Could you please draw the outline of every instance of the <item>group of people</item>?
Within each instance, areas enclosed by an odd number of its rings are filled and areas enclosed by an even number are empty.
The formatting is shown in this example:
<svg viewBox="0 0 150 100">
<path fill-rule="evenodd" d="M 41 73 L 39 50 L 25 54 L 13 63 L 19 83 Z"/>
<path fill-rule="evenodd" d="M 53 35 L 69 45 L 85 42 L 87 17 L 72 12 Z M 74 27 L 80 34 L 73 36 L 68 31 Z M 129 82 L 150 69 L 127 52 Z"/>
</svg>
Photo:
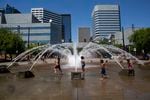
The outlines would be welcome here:
<svg viewBox="0 0 150 100">
<path fill-rule="evenodd" d="M 100 70 L 101 68 L 100 73 L 102 78 L 107 78 L 108 76 L 106 72 L 106 67 L 108 66 L 107 63 L 108 65 L 108 60 L 105 60 L 101 59 L 100 62 Z M 131 59 L 127 59 L 128 73 L 129 77 L 130 75 L 134 76 L 135 74 L 133 67 L 133 65 L 130 60 Z M 56 64 L 54 68 L 54 72 L 57 73 L 57 68 L 59 70 L 61 74 L 63 74 L 62 70 L 60 66 L 60 58 L 58 55 L 57 59 L 56 63 L 55 61 Z M 84 56 L 81 56 L 81 63 L 82 71 L 84 74 L 85 70 L 85 61 Z"/>
<path fill-rule="evenodd" d="M 108 77 L 106 71 L 107 63 L 108 61 L 106 59 L 105 63 L 103 59 L 99 61 L 102 63 L 100 64 L 101 68 L 101 72 L 102 78 L 107 78 Z M 134 76 L 135 75 L 135 71 L 134 70 L 133 65 L 130 60 L 131 59 L 127 59 L 127 63 L 128 71 L 128 76 Z"/>
</svg>

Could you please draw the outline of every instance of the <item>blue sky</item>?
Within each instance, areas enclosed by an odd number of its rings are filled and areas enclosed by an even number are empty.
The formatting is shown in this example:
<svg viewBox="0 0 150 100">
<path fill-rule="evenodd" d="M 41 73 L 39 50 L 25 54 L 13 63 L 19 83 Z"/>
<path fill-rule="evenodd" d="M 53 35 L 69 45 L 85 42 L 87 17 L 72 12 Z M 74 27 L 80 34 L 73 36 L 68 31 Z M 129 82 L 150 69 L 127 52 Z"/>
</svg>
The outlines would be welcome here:
<svg viewBox="0 0 150 100">
<path fill-rule="evenodd" d="M 130 27 L 133 23 L 135 26 L 136 27 L 149 27 L 150 25 L 150 0 L 0 0 L 0 8 L 4 7 L 7 3 L 21 11 L 23 13 L 30 13 L 30 9 L 34 7 L 42 7 L 50 11 L 52 11 L 58 13 L 67 13 L 71 14 L 72 18 L 72 37 L 73 41 L 77 41 L 77 37 L 78 27 L 84 27 L 82 26 L 91 27 L 91 14 L 93 9 L 96 4 L 119 4 L 121 8 L 121 25 L 124 27 Z"/>
</svg>

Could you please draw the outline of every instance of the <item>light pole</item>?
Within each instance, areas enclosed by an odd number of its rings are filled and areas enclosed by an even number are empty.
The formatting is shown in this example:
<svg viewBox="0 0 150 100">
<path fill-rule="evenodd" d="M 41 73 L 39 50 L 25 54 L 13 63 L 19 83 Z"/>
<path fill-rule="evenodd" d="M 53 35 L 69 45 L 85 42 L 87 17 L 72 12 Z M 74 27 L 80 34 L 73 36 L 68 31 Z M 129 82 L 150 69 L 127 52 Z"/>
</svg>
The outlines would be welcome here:
<svg viewBox="0 0 150 100">
<path fill-rule="evenodd" d="M 52 26 L 51 22 L 52 24 L 52 19 L 49 20 L 50 26 L 50 32 L 49 39 L 49 43 L 50 45 L 51 37 L 51 32 Z"/>
<path fill-rule="evenodd" d="M 19 35 L 20 33 L 20 25 L 17 25 L 17 29 Z"/>
<path fill-rule="evenodd" d="M 124 28 L 122 26 L 122 36 L 123 46 L 123 50 L 125 50 L 125 46 L 124 35 Z"/>
<path fill-rule="evenodd" d="M 20 25 L 15 26 L 17 27 L 17 35 L 20 35 Z M 16 57 L 18 54 L 18 42 L 16 40 L 15 44 L 16 42 Z"/>
<path fill-rule="evenodd" d="M 29 49 L 30 39 L 30 27 L 28 27 L 28 40 L 27 45 L 28 43 L 28 47 Z"/>
</svg>

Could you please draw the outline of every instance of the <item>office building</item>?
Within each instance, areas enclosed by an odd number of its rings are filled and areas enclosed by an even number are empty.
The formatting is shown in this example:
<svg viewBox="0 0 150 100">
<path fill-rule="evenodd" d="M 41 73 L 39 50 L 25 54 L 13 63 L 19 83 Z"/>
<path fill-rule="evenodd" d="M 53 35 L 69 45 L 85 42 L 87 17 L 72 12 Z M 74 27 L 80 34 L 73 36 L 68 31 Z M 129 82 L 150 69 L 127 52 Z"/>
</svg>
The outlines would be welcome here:
<svg viewBox="0 0 150 100">
<path fill-rule="evenodd" d="M 110 37 L 110 35 L 114 36 L 115 33 L 120 31 L 121 29 L 120 13 L 120 9 L 119 5 L 96 5 L 94 8 L 93 12 L 92 13 L 92 33 L 95 39 L 96 38 L 106 38 Z"/>
<path fill-rule="evenodd" d="M 31 14 L 4 14 L 4 15 L 6 22 L 1 24 L 0 23 L 0 27 L 6 27 L 13 31 L 15 31 L 19 32 L 25 42 L 30 41 L 30 43 L 38 43 L 45 44 L 50 42 L 52 44 L 61 43 L 62 38 L 62 34 L 60 30 L 59 26 L 55 25 L 57 24 L 49 23 L 40 23 L 40 21 L 35 17 Z M 29 37 L 29 41 L 28 39 Z"/>
<path fill-rule="evenodd" d="M 54 27 L 54 25 L 58 27 L 59 32 L 61 32 L 61 35 L 58 36 L 63 40 L 60 41 L 65 42 L 71 42 L 72 38 L 71 40 L 71 15 L 69 14 L 60 14 L 56 13 L 46 10 L 43 8 L 31 8 L 31 13 L 42 23 L 49 23 L 49 20 L 52 20 L 52 24 Z M 53 36 L 56 37 L 52 39 L 56 40 L 54 39 L 57 37 Z M 56 34 L 51 34 L 54 35 Z"/>
<path fill-rule="evenodd" d="M 13 14 L 7 14 L 1 10 L 0 11 L 0 27 L 8 28 L 13 31 L 19 33 L 25 42 L 26 43 L 33 43 L 44 44 L 49 43 L 54 44 L 61 43 L 63 39 L 64 41 L 64 42 L 68 42 L 68 39 L 63 37 L 65 36 L 66 38 L 68 33 L 69 39 L 71 39 L 71 16 L 63 21 L 62 19 L 62 15 L 60 14 L 55 14 L 53 13 L 49 19 L 53 20 L 50 22 L 41 22 L 37 17 L 30 13 L 28 14 L 17 13 Z M 62 27 L 64 23 L 64 29 Z M 62 31 L 62 30 L 64 30 L 64 34 Z M 67 30 L 68 28 L 69 30 L 69 31 Z M 65 38 L 66 40 L 64 40 Z"/>
<path fill-rule="evenodd" d="M 62 36 L 63 42 L 71 42 L 72 41 L 71 38 L 71 15 L 69 14 L 63 14 L 61 15 L 62 17 Z"/>
<path fill-rule="evenodd" d="M 5 23 L 0 23 L 0 27 L 7 28 L 8 28 L 12 31 L 17 32 L 21 35 L 22 39 L 26 42 L 25 43 L 31 42 L 29 43 L 38 43 L 42 44 L 49 43 L 49 40 L 51 44 L 52 43 L 56 41 L 52 41 L 52 39 L 50 37 L 52 33 L 50 33 L 56 30 L 54 30 L 50 29 L 51 25 L 50 23 L 39 23 L 38 19 L 37 19 L 31 14 L 4 14 L 3 18 L 4 16 L 6 21 Z"/>
<path fill-rule="evenodd" d="M 90 40 L 90 28 L 88 27 L 79 27 L 78 32 L 78 40 L 79 44 L 81 42 L 89 42 Z"/>
</svg>

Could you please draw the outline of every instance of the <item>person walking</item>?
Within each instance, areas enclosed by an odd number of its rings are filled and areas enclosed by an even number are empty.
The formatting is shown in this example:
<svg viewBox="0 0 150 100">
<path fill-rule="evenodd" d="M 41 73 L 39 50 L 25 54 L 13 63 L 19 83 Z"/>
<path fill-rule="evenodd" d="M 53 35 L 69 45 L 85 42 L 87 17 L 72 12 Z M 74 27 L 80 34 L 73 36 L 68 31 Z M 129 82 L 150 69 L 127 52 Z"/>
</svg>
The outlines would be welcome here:
<svg viewBox="0 0 150 100">
<path fill-rule="evenodd" d="M 55 63 L 56 63 L 54 70 L 55 73 L 57 73 L 57 69 L 62 73 L 60 74 L 64 74 L 62 72 L 62 70 L 60 66 L 60 57 L 58 55 L 57 60 Z"/>
</svg>

